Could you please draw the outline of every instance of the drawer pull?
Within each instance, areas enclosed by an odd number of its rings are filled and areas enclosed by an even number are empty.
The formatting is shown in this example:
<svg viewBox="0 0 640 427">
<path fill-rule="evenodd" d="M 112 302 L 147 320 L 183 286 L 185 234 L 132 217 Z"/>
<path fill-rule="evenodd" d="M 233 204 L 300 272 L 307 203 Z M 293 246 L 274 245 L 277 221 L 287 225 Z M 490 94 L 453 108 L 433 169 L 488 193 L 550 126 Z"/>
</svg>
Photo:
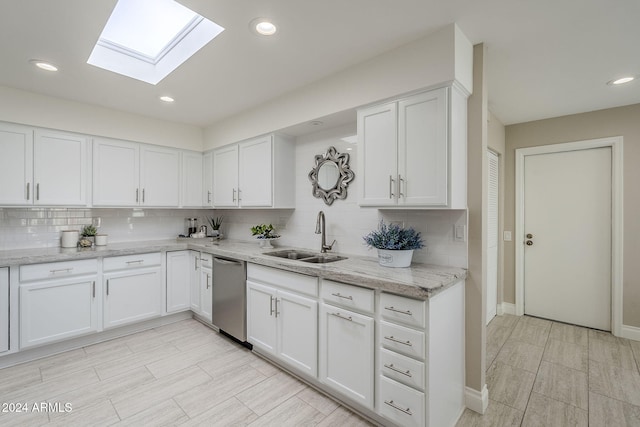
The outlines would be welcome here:
<svg viewBox="0 0 640 427">
<path fill-rule="evenodd" d="M 134 264 L 140 264 L 144 263 L 144 260 L 136 260 L 132 261 L 127 261 L 126 263 L 127 265 Z"/>
<path fill-rule="evenodd" d="M 73 267 L 69 268 L 63 269 L 61 269 L 50 270 L 51 275 L 52 274 L 65 273 L 70 273 L 73 269 Z"/>
<path fill-rule="evenodd" d="M 341 319 L 352 322 L 353 321 L 351 316 L 347 317 L 343 316 L 338 312 L 339 313 L 329 313 L 332 315 Z"/>
<path fill-rule="evenodd" d="M 274 315 L 274 310 L 273 305 L 274 297 L 272 296 L 270 296 L 270 316 Z"/>
<path fill-rule="evenodd" d="M 406 342 L 397 339 L 392 336 L 385 336 L 384 338 L 391 341 L 401 344 L 409 346 L 413 346 L 412 345 L 411 341 L 407 340 Z"/>
<path fill-rule="evenodd" d="M 333 293 L 330 295 L 337 297 L 346 299 L 351 300 L 353 300 L 353 297 L 351 296 L 346 296 L 342 295 L 338 292 L 339 293 Z"/>
<path fill-rule="evenodd" d="M 404 311 L 402 310 L 397 309 L 392 306 L 388 307 L 383 307 L 387 310 L 402 314 L 409 315 L 410 317 L 413 313 L 409 310 Z"/>
<path fill-rule="evenodd" d="M 405 409 L 396 405 L 393 400 L 387 401 L 385 399 L 384 403 L 390 406 L 395 409 L 400 411 L 411 416 L 413 415 L 410 409 L 410 408 Z"/>
<path fill-rule="evenodd" d="M 411 378 L 412 376 L 410 372 L 410 370 L 403 371 L 397 368 L 392 364 L 386 365 L 388 364 L 384 364 L 384 367 L 401 374 Z"/>
</svg>

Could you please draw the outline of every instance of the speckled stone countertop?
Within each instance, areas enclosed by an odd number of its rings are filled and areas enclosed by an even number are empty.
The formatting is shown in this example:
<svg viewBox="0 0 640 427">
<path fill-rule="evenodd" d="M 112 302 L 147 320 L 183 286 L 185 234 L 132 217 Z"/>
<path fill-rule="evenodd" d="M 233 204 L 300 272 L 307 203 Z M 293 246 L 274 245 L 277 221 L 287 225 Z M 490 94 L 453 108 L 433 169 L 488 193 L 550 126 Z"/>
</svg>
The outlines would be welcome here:
<svg viewBox="0 0 640 427">
<path fill-rule="evenodd" d="M 331 253 L 348 257 L 344 260 L 323 264 L 315 264 L 265 255 L 265 253 L 292 248 L 286 247 L 279 247 L 272 249 L 261 249 L 257 242 L 226 240 L 214 242 L 210 239 L 186 239 L 113 243 L 108 245 L 85 249 L 67 248 L 38 248 L 0 251 L 0 267 L 104 257 L 192 249 L 219 256 L 242 260 L 262 265 L 365 287 L 394 293 L 420 299 L 426 299 L 467 277 L 466 270 L 461 268 L 412 263 L 411 268 L 392 268 L 379 266 L 376 258 Z M 305 249 L 300 249 L 309 252 L 318 252 Z"/>
</svg>

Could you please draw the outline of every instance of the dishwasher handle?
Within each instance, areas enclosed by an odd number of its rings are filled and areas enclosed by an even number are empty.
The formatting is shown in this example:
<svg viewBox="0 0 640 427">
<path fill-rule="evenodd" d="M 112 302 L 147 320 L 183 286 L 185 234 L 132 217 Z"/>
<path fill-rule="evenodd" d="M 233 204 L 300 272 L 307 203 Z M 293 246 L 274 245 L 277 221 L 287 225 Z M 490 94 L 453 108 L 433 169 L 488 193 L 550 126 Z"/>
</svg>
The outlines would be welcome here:
<svg viewBox="0 0 640 427">
<path fill-rule="evenodd" d="M 243 265 L 243 261 L 233 261 L 220 258 L 213 258 L 214 262 L 225 265 Z"/>
</svg>

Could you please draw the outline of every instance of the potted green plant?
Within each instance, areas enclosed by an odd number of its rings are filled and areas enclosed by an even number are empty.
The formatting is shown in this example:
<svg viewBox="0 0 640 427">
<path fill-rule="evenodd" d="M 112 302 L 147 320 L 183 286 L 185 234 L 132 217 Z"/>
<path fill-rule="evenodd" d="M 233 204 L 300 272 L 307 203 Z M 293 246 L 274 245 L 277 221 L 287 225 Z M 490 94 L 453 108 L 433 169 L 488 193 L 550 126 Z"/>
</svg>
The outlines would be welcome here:
<svg viewBox="0 0 640 427">
<path fill-rule="evenodd" d="M 216 237 L 220 235 L 220 228 L 222 224 L 223 219 L 223 215 L 218 217 L 210 217 L 209 216 L 208 221 L 211 226 L 212 230 L 211 236 Z"/>
<path fill-rule="evenodd" d="M 386 224 L 381 220 L 378 229 L 372 231 L 363 238 L 367 246 L 378 249 L 378 260 L 380 265 L 388 267 L 408 267 L 411 263 L 414 250 L 421 249 L 424 245 L 421 234 L 411 227 L 405 228 L 397 224 Z"/>
<path fill-rule="evenodd" d="M 276 239 L 280 237 L 275 231 L 275 229 L 272 224 L 267 225 L 265 224 L 260 224 L 255 226 L 251 227 L 251 232 L 253 236 L 260 240 L 261 247 L 266 249 L 273 248 L 270 242 L 271 240 Z"/>
<path fill-rule="evenodd" d="M 83 229 L 81 234 L 84 239 L 91 241 L 91 243 L 95 243 L 95 237 L 97 233 L 97 229 L 95 226 L 91 225 L 85 225 Z"/>
</svg>

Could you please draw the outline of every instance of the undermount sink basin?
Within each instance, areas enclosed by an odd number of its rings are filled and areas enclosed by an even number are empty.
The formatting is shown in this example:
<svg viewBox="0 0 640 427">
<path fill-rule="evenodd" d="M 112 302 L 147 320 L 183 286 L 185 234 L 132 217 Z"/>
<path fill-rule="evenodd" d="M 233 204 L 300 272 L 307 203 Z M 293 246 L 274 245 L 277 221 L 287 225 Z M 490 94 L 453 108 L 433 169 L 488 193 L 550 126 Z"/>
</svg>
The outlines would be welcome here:
<svg viewBox="0 0 640 427">
<path fill-rule="evenodd" d="M 301 262 L 316 263 L 328 263 L 337 261 L 347 259 L 346 257 L 331 255 L 322 255 L 317 253 L 301 251 L 297 250 L 281 250 L 283 251 L 268 252 L 263 254 L 267 255 L 282 258 L 303 261 Z"/>
</svg>

